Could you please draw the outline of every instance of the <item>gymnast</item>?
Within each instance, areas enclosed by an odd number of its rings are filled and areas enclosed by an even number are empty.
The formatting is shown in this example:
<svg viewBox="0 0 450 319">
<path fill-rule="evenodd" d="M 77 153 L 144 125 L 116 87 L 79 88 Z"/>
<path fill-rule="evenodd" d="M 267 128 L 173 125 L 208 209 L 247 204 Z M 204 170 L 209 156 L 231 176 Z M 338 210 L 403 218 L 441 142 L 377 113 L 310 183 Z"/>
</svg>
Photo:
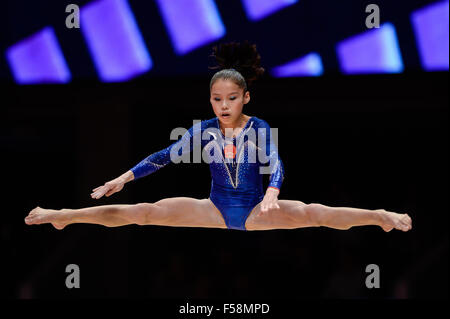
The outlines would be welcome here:
<svg viewBox="0 0 450 319">
<path fill-rule="evenodd" d="M 97 199 L 121 191 L 126 183 L 147 176 L 171 162 L 190 154 L 196 145 L 201 146 L 202 155 L 209 163 L 212 180 L 209 198 L 172 197 L 162 199 L 156 202 L 118 205 L 106 205 L 75 209 L 45 209 L 38 206 L 29 212 L 25 219 L 27 225 L 50 223 L 57 229 L 62 229 L 70 224 L 79 223 L 97 224 L 112 227 L 132 224 L 183 227 L 200 227 L 230 229 L 247 231 L 254 230 L 293 229 L 307 227 L 328 227 L 341 230 L 347 230 L 354 226 L 377 225 L 387 232 L 395 228 L 405 232 L 412 228 L 412 219 L 406 214 L 400 214 L 380 209 L 375 210 L 344 207 L 332 207 L 317 203 L 305 203 L 298 200 L 278 199 L 284 176 L 284 167 L 279 155 L 268 123 L 262 119 L 242 113 L 244 107 L 250 100 L 249 85 L 265 71 L 260 65 L 260 57 L 255 46 L 247 41 L 241 43 L 224 43 L 214 47 L 212 56 L 216 59 L 216 66 L 212 69 L 220 69 L 213 76 L 210 82 L 210 100 L 215 117 L 195 124 L 178 140 L 165 149 L 150 155 L 122 175 L 92 190 L 91 197 Z M 268 187 L 263 191 L 263 175 L 269 176 Z"/>
</svg>

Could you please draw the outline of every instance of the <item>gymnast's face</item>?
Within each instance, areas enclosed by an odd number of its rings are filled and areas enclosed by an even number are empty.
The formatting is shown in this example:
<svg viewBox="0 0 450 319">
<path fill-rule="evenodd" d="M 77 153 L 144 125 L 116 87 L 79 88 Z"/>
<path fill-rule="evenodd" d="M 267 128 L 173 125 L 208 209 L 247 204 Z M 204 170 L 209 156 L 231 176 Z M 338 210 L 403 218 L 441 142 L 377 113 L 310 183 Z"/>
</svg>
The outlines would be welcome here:
<svg viewBox="0 0 450 319">
<path fill-rule="evenodd" d="M 244 89 L 239 87 L 237 84 L 230 80 L 218 79 L 212 86 L 211 91 L 210 100 L 215 114 L 222 123 L 232 125 L 238 122 L 240 118 L 244 104 L 247 104 L 250 100 L 250 95 L 248 91 L 244 93 Z"/>
</svg>

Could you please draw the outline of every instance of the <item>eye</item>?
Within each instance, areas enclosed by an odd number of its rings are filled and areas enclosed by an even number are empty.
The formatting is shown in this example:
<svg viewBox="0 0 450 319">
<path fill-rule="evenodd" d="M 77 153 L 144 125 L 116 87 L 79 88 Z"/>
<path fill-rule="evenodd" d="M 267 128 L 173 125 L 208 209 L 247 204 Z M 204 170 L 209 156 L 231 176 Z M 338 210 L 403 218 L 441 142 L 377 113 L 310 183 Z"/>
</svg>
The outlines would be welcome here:
<svg viewBox="0 0 450 319">
<path fill-rule="evenodd" d="M 220 101 L 220 99 L 218 98 L 213 99 L 216 101 Z"/>
<path fill-rule="evenodd" d="M 230 97 L 230 100 L 235 100 L 236 98 L 237 97 L 234 96 Z"/>
</svg>

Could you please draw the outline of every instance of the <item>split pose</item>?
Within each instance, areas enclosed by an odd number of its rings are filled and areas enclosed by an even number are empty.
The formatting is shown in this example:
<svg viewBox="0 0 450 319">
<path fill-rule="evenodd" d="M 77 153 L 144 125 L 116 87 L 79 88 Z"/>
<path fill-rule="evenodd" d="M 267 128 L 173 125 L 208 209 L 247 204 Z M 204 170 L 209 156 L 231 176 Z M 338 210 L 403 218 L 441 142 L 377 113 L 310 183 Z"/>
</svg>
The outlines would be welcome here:
<svg viewBox="0 0 450 319">
<path fill-rule="evenodd" d="M 113 227 L 131 224 L 192 227 L 224 228 L 242 230 L 294 229 L 305 227 L 328 227 L 336 229 L 346 230 L 354 226 L 377 225 L 387 232 L 393 229 L 408 231 L 412 226 L 411 218 L 406 214 L 400 214 L 380 209 L 373 210 L 344 207 L 331 207 L 316 203 L 306 204 L 298 200 L 288 200 L 278 199 L 284 175 L 284 168 L 273 139 L 268 123 L 260 118 L 242 113 L 244 105 L 251 101 L 248 85 L 265 71 L 260 65 L 260 57 L 255 46 L 247 42 L 241 43 L 227 43 L 214 47 L 213 54 L 221 71 L 216 72 L 210 81 L 210 101 L 216 117 L 196 123 L 177 141 L 165 149 L 152 154 L 122 175 L 94 189 L 91 194 L 92 199 L 99 199 L 104 195 L 108 197 L 122 189 L 126 183 L 148 175 L 168 164 L 175 158 L 179 159 L 192 153 L 196 146 L 200 146 L 202 158 L 208 161 L 212 177 L 210 198 L 197 199 L 186 197 L 166 198 L 153 203 L 143 203 L 123 205 L 107 205 L 75 209 L 65 209 L 55 210 L 35 207 L 24 220 L 27 225 L 50 223 L 59 230 L 72 223 L 88 223 Z M 263 178 L 265 174 L 270 177 L 267 189 L 263 190 Z M 265 167 L 268 171 L 261 173 Z"/>
</svg>

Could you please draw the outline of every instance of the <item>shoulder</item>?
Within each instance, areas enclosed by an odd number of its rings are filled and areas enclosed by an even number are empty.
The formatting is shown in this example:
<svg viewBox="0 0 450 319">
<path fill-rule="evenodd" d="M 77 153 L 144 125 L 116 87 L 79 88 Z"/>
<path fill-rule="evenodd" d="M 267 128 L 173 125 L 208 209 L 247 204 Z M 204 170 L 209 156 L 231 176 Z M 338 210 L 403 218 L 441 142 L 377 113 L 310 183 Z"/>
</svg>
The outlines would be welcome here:
<svg viewBox="0 0 450 319">
<path fill-rule="evenodd" d="M 252 121 L 253 121 L 253 127 L 262 128 L 270 128 L 270 126 L 266 120 L 265 122 L 265 120 L 255 116 L 251 116 L 253 117 L 249 120 Z"/>
<path fill-rule="evenodd" d="M 202 120 L 193 120 L 194 124 L 190 127 L 188 131 L 191 133 L 205 131 L 203 130 L 210 128 L 210 127 L 214 127 L 218 126 L 216 124 L 217 118 L 210 118 L 212 119 Z"/>
<path fill-rule="evenodd" d="M 216 126 L 217 118 L 218 117 L 215 117 L 207 120 L 203 120 L 202 122 L 202 126 L 204 126 L 206 128 L 214 126 Z"/>
</svg>

